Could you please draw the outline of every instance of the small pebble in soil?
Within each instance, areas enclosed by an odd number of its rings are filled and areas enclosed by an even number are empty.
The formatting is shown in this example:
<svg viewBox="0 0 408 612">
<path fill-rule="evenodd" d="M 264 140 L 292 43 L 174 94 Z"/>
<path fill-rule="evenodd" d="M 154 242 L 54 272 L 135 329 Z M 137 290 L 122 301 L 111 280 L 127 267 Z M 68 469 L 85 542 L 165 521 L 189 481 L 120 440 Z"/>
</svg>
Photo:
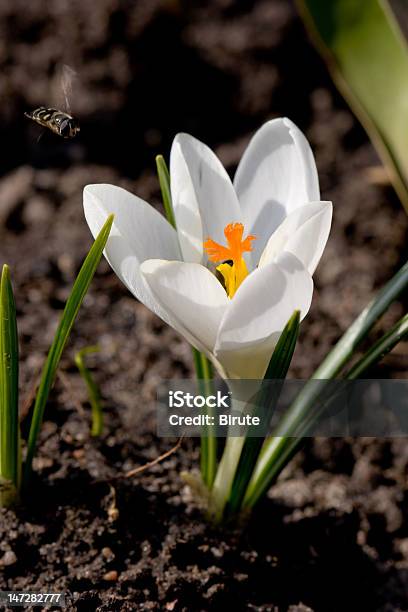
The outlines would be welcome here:
<svg viewBox="0 0 408 612">
<path fill-rule="evenodd" d="M 103 578 L 105 581 L 112 582 L 116 582 L 118 578 L 118 572 L 115 570 L 111 570 L 104 574 Z"/>
<path fill-rule="evenodd" d="M 101 552 L 103 557 L 107 560 L 110 561 L 114 559 L 115 557 L 115 555 L 112 550 L 108 547 L 104 547 Z"/>
<path fill-rule="evenodd" d="M 4 554 L 0 559 L 0 566 L 4 566 L 2 567 L 14 565 L 17 561 L 17 557 L 15 553 L 11 550 L 9 550 L 4 553 Z"/>
<path fill-rule="evenodd" d="M 111 505 L 108 509 L 107 515 L 108 513 L 108 519 L 109 523 L 112 523 L 118 520 L 119 516 L 119 512 L 115 505 Z"/>
<path fill-rule="evenodd" d="M 233 576 L 236 581 L 241 582 L 247 581 L 249 577 L 248 574 L 240 573 L 234 573 Z"/>
<path fill-rule="evenodd" d="M 398 547 L 402 555 L 406 558 L 408 558 L 408 538 L 405 538 L 398 541 L 397 540 Z"/>
<path fill-rule="evenodd" d="M 48 468 L 52 467 L 54 462 L 53 462 L 52 458 L 46 457 L 35 457 L 33 461 L 33 466 L 35 471 L 41 471 Z"/>
<path fill-rule="evenodd" d="M 205 592 L 204 598 L 205 597 L 208 599 L 210 599 L 215 595 L 225 590 L 225 584 L 219 583 L 217 583 L 213 585 Z"/>
<path fill-rule="evenodd" d="M 58 257 L 57 262 L 58 267 L 62 273 L 63 273 L 69 277 L 69 276 L 74 274 L 75 267 L 75 263 L 73 258 L 68 254 L 67 253 L 63 253 Z"/>
</svg>

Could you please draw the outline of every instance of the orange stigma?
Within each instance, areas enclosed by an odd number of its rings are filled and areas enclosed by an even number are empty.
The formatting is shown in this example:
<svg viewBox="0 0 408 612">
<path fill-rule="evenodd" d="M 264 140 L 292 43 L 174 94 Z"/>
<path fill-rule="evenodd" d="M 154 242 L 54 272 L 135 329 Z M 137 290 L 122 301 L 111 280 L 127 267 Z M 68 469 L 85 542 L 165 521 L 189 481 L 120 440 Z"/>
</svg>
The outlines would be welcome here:
<svg viewBox="0 0 408 612">
<path fill-rule="evenodd" d="M 229 223 L 224 230 L 224 234 L 227 242 L 227 246 L 222 245 L 209 238 L 205 241 L 203 245 L 211 262 L 224 262 L 217 267 L 217 271 L 221 276 L 223 284 L 229 297 L 232 298 L 239 286 L 248 274 L 246 264 L 243 258 L 243 253 L 252 251 L 252 242 L 256 237 L 250 234 L 243 240 L 244 225 L 240 223 Z"/>
<path fill-rule="evenodd" d="M 221 262 L 231 260 L 235 263 L 239 263 L 242 258 L 243 253 L 252 251 L 252 247 L 251 243 L 256 237 L 252 235 L 247 236 L 244 240 L 242 240 L 244 229 L 243 223 L 230 223 L 224 228 L 224 233 L 228 247 L 223 246 L 209 238 L 204 243 L 204 248 L 211 262 Z"/>
</svg>

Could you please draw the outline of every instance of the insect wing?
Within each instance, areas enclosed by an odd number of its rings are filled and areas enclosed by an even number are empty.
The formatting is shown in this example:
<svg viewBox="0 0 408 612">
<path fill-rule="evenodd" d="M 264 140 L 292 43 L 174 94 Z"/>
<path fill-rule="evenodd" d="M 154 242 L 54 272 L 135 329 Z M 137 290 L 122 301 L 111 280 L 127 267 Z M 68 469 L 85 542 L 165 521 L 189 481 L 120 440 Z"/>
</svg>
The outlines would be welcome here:
<svg viewBox="0 0 408 612">
<path fill-rule="evenodd" d="M 53 100 L 57 108 L 71 114 L 71 102 L 73 95 L 73 91 L 77 75 L 76 71 L 71 67 L 66 64 L 63 64 L 57 69 L 55 77 L 53 81 Z"/>
<path fill-rule="evenodd" d="M 77 74 L 74 69 L 64 63 L 56 70 L 55 75 L 51 82 L 51 95 L 56 104 L 52 108 L 43 106 L 25 114 L 25 116 L 60 136 L 67 139 L 73 138 L 80 129 L 77 121 L 71 114 L 70 101 L 72 97 L 73 85 L 77 77 Z"/>
</svg>

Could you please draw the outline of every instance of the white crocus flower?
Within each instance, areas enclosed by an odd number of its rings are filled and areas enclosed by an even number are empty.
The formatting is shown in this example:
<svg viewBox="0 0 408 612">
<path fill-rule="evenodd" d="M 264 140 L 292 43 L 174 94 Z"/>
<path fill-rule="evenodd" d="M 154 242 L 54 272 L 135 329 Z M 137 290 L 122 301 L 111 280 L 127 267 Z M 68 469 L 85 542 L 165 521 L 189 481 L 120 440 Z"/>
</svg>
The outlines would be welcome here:
<svg viewBox="0 0 408 612">
<path fill-rule="evenodd" d="M 112 231 L 107 243 L 105 255 L 111 266 L 133 295 L 185 337 L 190 343 L 209 357 L 223 376 L 229 378 L 262 378 L 279 335 L 295 309 L 300 310 L 302 319 L 309 310 L 313 289 L 312 275 L 322 255 L 330 230 L 332 211 L 331 203 L 320 201 L 318 178 L 314 158 L 306 138 L 289 119 L 273 119 L 262 126 L 251 140 L 238 167 L 233 184 L 217 156 L 204 144 L 187 134 L 177 134 L 172 145 L 170 163 L 171 189 L 177 231 L 152 207 L 141 199 L 118 187 L 103 184 L 87 185 L 84 191 L 85 217 L 95 237 L 110 213 L 115 215 Z"/>
</svg>

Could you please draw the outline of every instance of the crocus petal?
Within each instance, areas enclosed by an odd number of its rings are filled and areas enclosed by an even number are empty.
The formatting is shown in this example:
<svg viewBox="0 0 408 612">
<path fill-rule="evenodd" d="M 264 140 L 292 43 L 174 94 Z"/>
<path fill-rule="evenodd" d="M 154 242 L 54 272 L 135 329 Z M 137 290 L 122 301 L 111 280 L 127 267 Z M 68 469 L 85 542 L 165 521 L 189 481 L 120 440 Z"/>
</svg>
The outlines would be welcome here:
<svg viewBox="0 0 408 612">
<path fill-rule="evenodd" d="M 171 150 L 170 159 L 171 190 L 173 207 L 179 239 L 180 247 L 183 255 L 183 259 L 187 262 L 201 263 L 203 256 L 203 241 L 204 243 L 203 230 L 200 209 L 190 172 L 184 156 L 183 150 L 180 142 L 181 136 L 174 138 Z"/>
<path fill-rule="evenodd" d="M 288 216 L 271 236 L 263 252 L 259 262 L 259 268 L 275 260 L 278 255 L 284 251 L 290 252 L 296 256 L 308 270 L 312 276 L 323 253 L 330 231 L 332 215 L 332 203 L 325 201 L 321 201 L 308 204 L 297 209 Z"/>
<path fill-rule="evenodd" d="M 222 286 L 213 274 L 206 268 L 200 264 L 158 260 L 150 260 L 144 262 L 141 267 L 141 271 L 152 292 L 176 330 L 186 337 L 188 341 L 200 350 L 204 350 L 207 354 L 213 352 L 219 326 L 224 313 L 228 305 L 228 298 Z"/>
<path fill-rule="evenodd" d="M 172 198 L 177 227 L 180 228 L 180 245 L 185 260 L 198 263 L 202 261 L 203 255 L 202 242 L 209 237 L 220 243 L 225 243 L 224 229 L 229 223 L 240 222 L 242 216 L 237 196 L 227 173 L 217 156 L 204 144 L 188 134 L 178 134 L 174 140 L 171 153 L 170 165 Z"/>
<path fill-rule="evenodd" d="M 318 177 L 313 155 L 305 136 L 288 118 L 278 118 L 265 123 L 253 136 L 238 166 L 234 181 L 234 185 L 240 202 L 248 232 L 256 235 L 258 239 L 254 243 L 253 261 L 258 261 L 269 237 L 289 213 L 308 202 L 320 200 Z"/>
<path fill-rule="evenodd" d="M 95 238 L 109 214 L 113 213 L 115 217 L 111 232 L 105 250 L 105 256 L 113 269 L 122 281 L 133 294 L 138 299 L 167 322 L 166 314 L 158 304 L 140 272 L 140 265 L 143 261 L 154 257 L 170 259 L 181 259 L 180 251 L 177 234 L 172 226 L 151 206 L 141 199 L 121 188 L 112 185 L 102 184 L 86 185 L 84 192 L 84 206 L 85 216 L 92 233 Z"/>
<path fill-rule="evenodd" d="M 215 349 L 215 354 L 230 378 L 263 378 L 271 355 L 280 333 L 295 310 L 300 310 L 302 319 L 307 313 L 311 303 L 313 288 L 312 278 L 301 262 L 292 253 L 282 253 L 277 260 L 257 269 L 247 277 L 238 290 L 225 314 L 220 326 Z"/>
</svg>

